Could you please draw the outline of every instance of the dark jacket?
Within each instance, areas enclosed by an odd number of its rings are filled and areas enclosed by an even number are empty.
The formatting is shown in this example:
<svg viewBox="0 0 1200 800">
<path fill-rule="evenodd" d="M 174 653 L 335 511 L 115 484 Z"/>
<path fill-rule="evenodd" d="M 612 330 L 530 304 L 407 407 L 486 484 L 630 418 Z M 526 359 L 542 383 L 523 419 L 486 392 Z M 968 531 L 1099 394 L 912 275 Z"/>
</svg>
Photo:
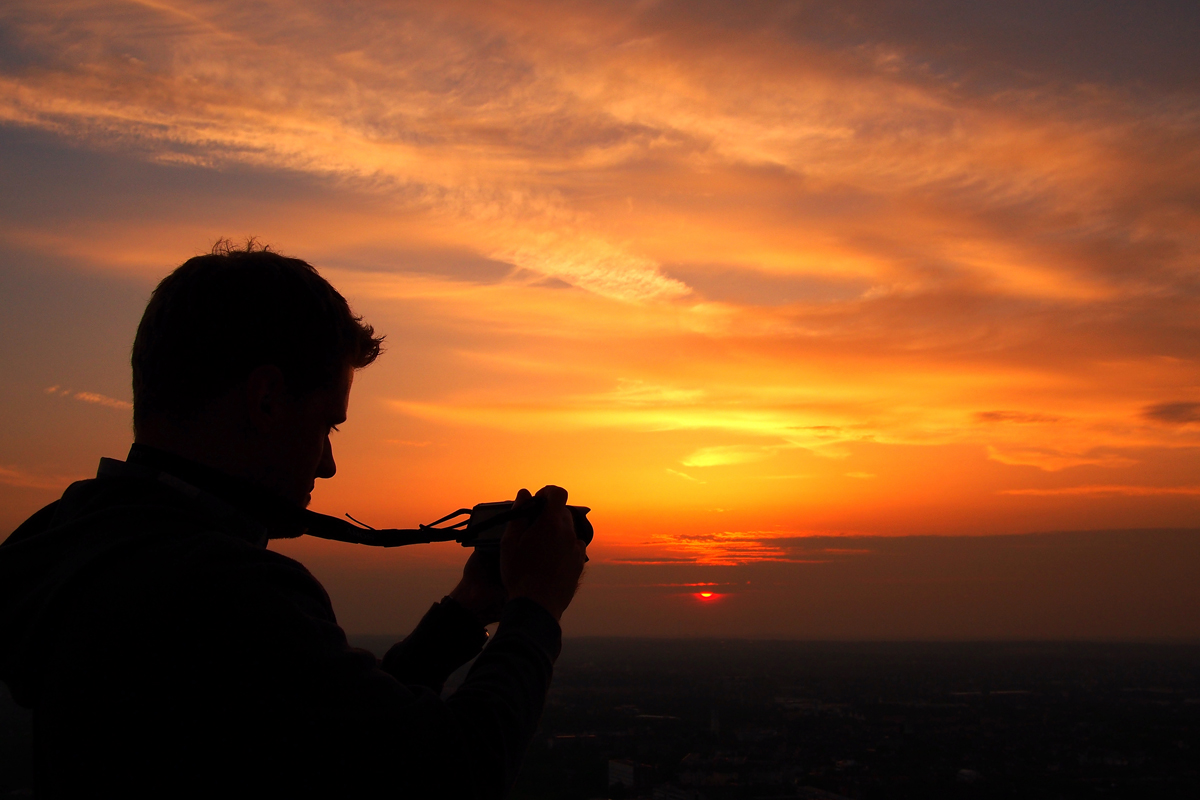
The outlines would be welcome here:
<svg viewBox="0 0 1200 800">
<path fill-rule="evenodd" d="M 186 462 L 158 481 L 139 477 L 106 477 L 74 483 L 58 501 L 33 515 L 0 546 L 0 675 L 19 703 L 34 710 L 35 790 L 39 797 L 120 796 L 253 796 L 501 797 L 509 790 L 537 724 L 560 645 L 560 628 L 548 612 L 529 600 L 511 601 L 490 644 L 483 628 L 452 599 L 434 606 L 411 635 L 379 661 L 369 653 L 349 647 L 323 587 L 300 563 L 265 548 L 265 529 L 243 491 L 192 464 L 189 484 L 171 473 L 188 472 Z M 479 654 L 460 690 L 444 700 L 438 695 L 449 673 Z M 154 451 L 134 451 L 130 461 L 154 461 Z"/>
</svg>

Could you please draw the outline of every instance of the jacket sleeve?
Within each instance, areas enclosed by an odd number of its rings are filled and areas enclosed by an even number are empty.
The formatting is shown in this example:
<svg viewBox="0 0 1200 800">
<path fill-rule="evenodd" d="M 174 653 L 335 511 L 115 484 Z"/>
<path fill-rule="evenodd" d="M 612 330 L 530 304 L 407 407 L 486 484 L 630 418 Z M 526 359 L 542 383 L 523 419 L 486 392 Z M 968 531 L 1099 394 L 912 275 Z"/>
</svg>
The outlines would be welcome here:
<svg viewBox="0 0 1200 800">
<path fill-rule="evenodd" d="M 390 650 L 381 668 L 373 657 L 349 647 L 321 585 L 294 561 L 294 567 L 274 570 L 271 593 L 282 605 L 266 621 L 278 650 L 298 655 L 297 662 L 275 670 L 274 686 L 307 685 L 310 706 L 300 710 L 308 734 L 288 734 L 307 742 L 293 757 L 312 763 L 339 764 L 345 779 L 338 782 L 339 791 L 403 797 L 503 798 L 515 783 L 524 755 L 537 728 L 561 643 L 561 631 L 553 616 L 532 600 L 518 599 L 507 604 L 495 634 L 479 654 L 459 690 L 443 701 L 437 692 L 448 673 L 472 656 L 486 634 L 463 608 L 443 602 L 436 605 L 406 640 Z M 263 613 L 273 604 L 260 594 L 252 602 Z"/>
<path fill-rule="evenodd" d="M 460 776 L 469 780 L 471 797 L 503 798 L 516 781 L 525 754 L 538 725 L 561 644 L 561 630 L 556 620 L 536 602 L 521 598 L 507 603 L 496 633 L 478 655 L 461 687 L 445 701 L 438 701 L 448 719 L 443 747 L 451 748 L 463 761 Z M 461 607 L 455 608 L 444 601 L 429 612 L 411 636 L 390 650 L 383 667 L 400 680 L 413 676 L 418 684 L 438 694 L 447 675 L 478 652 L 478 638 L 467 639 L 468 621 L 478 629 L 478 624 Z M 440 632 L 448 636 L 442 643 L 435 640 Z"/>
<path fill-rule="evenodd" d="M 451 714 L 463 722 L 463 737 L 470 751 L 478 757 L 479 767 L 476 771 L 477 791 L 483 797 L 503 797 L 515 782 L 526 751 L 536 731 L 552 676 L 553 664 L 561 650 L 561 629 L 552 615 L 534 601 L 520 597 L 507 603 L 496 633 L 472 666 L 464 683 L 446 702 Z"/>
<path fill-rule="evenodd" d="M 486 631 L 471 614 L 454 599 L 446 596 L 441 602 L 433 605 L 410 635 L 393 646 L 383 658 L 382 668 L 401 683 L 427 687 L 436 694 L 441 694 L 445 681 L 452 672 L 478 655 L 488 639 Z"/>
</svg>

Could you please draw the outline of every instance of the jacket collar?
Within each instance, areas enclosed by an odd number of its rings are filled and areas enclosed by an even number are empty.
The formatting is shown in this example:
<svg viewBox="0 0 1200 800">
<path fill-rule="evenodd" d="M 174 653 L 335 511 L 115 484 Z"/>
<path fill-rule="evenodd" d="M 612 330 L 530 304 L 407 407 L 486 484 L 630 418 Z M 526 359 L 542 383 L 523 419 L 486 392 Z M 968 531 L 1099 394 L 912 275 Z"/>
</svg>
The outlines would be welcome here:
<svg viewBox="0 0 1200 800">
<path fill-rule="evenodd" d="M 206 466 L 146 445 L 133 444 L 126 461 L 102 457 L 96 478 L 122 478 L 150 481 L 170 490 L 183 498 L 225 532 L 264 548 L 268 538 L 301 534 L 302 528 L 293 532 L 303 511 L 253 485 Z"/>
</svg>

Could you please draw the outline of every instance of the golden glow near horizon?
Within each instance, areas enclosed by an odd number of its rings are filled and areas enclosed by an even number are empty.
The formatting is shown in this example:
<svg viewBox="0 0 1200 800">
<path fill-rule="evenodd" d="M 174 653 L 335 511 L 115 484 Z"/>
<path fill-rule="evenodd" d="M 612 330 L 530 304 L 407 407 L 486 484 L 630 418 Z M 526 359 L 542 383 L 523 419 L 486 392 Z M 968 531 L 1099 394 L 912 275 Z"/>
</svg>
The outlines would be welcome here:
<svg viewBox="0 0 1200 800">
<path fill-rule="evenodd" d="M 818 534 L 1014 533 L 1041 530 L 1195 526 L 1200 505 L 1200 349 L 1196 276 L 1200 267 L 1200 105 L 1193 80 L 1156 73 L 1126 76 L 1095 54 L 1077 65 L 1022 47 L 980 22 L 974 40 L 948 41 L 888 16 L 792 4 L 578 3 L 325 4 L 314 2 L 15 2 L 0 16 L 15 54 L 0 73 L 0 124 L 28 145 L 86 154 L 110 193 L 99 196 L 60 172 L 32 212 L 6 212 L 0 238 L 26 261 L 147 288 L 219 236 L 253 236 L 317 266 L 389 340 L 389 353 L 357 379 L 349 423 L 336 441 L 340 475 L 315 494 L 314 507 L 387 525 L 428 521 L 452 509 L 556 481 L 595 511 L 598 561 L 730 565 L 767 561 L 822 563 L 829 555 L 797 549 L 796 538 Z M 0 485 L 42 490 L 84 473 L 99 454 L 15 443 L 0 453 Z M 99 386 L 65 368 L 27 391 L 62 415 L 129 415 L 121 377 Z M 13 523 L 45 497 L 5 494 Z M 291 543 L 294 553 L 318 553 L 323 543 Z"/>
</svg>

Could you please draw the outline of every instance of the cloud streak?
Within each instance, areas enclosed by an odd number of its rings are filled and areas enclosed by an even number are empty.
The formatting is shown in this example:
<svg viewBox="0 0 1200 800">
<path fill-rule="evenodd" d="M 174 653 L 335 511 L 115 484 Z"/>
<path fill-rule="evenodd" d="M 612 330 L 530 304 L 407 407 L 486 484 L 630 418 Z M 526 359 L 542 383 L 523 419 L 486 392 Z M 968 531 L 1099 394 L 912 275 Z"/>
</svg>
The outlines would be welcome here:
<svg viewBox="0 0 1200 800">
<path fill-rule="evenodd" d="M 1012 495 L 1046 497 L 1071 496 L 1102 496 L 1109 495 L 1133 497 L 1164 496 L 1200 496 L 1200 487 L 1192 486 L 1142 486 L 1120 485 L 1097 485 L 1095 486 L 1082 486 L 1030 489 L 1004 489 L 1003 494 Z"/>
<path fill-rule="evenodd" d="M 84 403 L 101 406 L 118 410 L 132 410 L 132 402 L 118 399 L 94 392 L 82 391 L 75 391 L 55 385 L 45 388 L 45 393 L 53 396 L 68 397 Z"/>
<path fill-rule="evenodd" d="M 1152 405 L 1145 408 L 1142 414 L 1148 419 L 1162 423 L 1178 425 L 1200 422 L 1200 403 L 1194 402 L 1167 402 Z"/>
<path fill-rule="evenodd" d="M 26 489 L 55 490 L 63 490 L 71 483 L 82 479 L 84 476 L 75 476 L 53 475 L 32 471 L 13 465 L 0 465 L 0 484 Z"/>
</svg>

